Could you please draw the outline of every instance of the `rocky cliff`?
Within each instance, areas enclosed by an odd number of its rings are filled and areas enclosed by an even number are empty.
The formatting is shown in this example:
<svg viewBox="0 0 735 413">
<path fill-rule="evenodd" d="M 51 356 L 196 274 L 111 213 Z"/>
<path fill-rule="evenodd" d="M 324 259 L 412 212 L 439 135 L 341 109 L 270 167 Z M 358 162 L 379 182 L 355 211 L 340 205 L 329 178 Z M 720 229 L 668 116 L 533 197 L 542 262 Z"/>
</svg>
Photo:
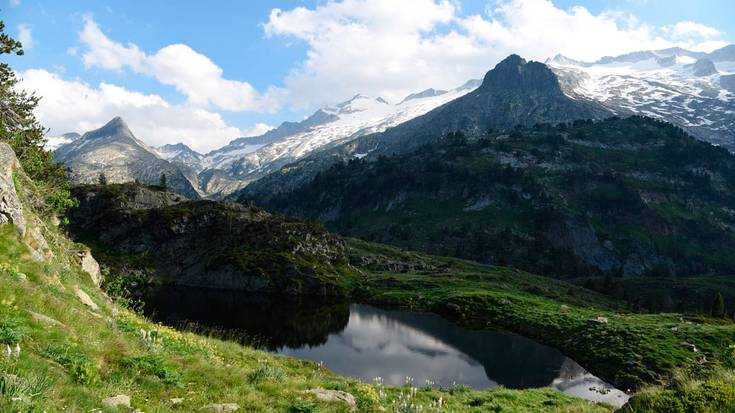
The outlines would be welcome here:
<svg viewBox="0 0 735 413">
<path fill-rule="evenodd" d="M 253 206 L 211 201 L 193 201 L 152 188 L 130 183 L 121 185 L 85 186 L 76 189 L 75 193 L 81 204 L 69 213 L 70 231 L 77 239 L 88 241 L 100 251 L 103 262 L 106 255 L 119 264 L 117 270 L 150 268 L 147 281 L 155 283 L 209 288 L 301 294 L 332 295 L 342 293 L 338 283 L 340 274 L 348 269 L 344 242 L 316 225 L 272 215 Z"/>
</svg>

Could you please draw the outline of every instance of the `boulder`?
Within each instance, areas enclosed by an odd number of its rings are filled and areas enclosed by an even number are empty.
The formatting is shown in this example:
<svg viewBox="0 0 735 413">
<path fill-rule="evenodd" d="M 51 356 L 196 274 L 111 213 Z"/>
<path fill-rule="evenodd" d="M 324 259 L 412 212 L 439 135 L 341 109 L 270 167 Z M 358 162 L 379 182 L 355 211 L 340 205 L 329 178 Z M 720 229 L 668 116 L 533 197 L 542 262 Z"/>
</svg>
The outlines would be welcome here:
<svg viewBox="0 0 735 413">
<path fill-rule="evenodd" d="M 6 143 L 0 142 L 0 225 L 5 224 L 13 224 L 17 229 L 20 236 L 24 236 L 26 231 L 26 224 L 21 203 L 15 188 L 13 174 L 20 166 L 14 152 Z"/>
<path fill-rule="evenodd" d="M 207 410 L 215 412 L 231 412 L 239 410 L 239 405 L 235 403 L 217 403 L 215 404 L 210 404 L 203 407 L 202 410 Z"/>
<path fill-rule="evenodd" d="M 54 319 L 43 314 L 37 313 L 29 310 L 31 317 L 35 322 L 40 323 L 51 325 L 59 327 L 66 327 L 64 324 Z"/>
<path fill-rule="evenodd" d="M 80 301 L 94 311 L 98 311 L 99 309 L 98 305 L 82 290 L 77 287 L 75 292 Z"/>
<path fill-rule="evenodd" d="M 330 402 L 341 402 L 347 405 L 351 409 L 356 409 L 357 405 L 356 398 L 351 394 L 343 391 L 335 390 L 329 390 L 320 388 L 303 391 L 306 393 L 311 394 L 321 401 Z"/>
<path fill-rule="evenodd" d="M 103 405 L 111 408 L 122 407 L 130 408 L 130 396 L 126 395 L 118 395 L 103 399 L 102 402 Z"/>
<path fill-rule="evenodd" d="M 588 321 L 588 325 L 593 325 L 591 326 L 597 325 L 608 324 L 608 318 L 600 316 L 597 317 L 592 319 L 589 319 Z"/>
<path fill-rule="evenodd" d="M 87 273 L 90 277 L 95 286 L 99 287 L 101 285 L 102 277 L 99 264 L 92 255 L 90 251 L 85 251 L 78 253 L 82 270 Z"/>
</svg>

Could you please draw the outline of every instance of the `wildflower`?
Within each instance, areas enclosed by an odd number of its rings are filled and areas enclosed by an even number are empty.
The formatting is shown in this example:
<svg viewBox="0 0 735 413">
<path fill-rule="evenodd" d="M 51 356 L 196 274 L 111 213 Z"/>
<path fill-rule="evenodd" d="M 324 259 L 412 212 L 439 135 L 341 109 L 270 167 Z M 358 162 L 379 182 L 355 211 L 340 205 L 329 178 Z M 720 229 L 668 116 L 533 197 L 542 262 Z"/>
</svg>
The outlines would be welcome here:
<svg viewBox="0 0 735 413">
<path fill-rule="evenodd" d="M 9 345 L 6 345 L 6 352 L 8 357 L 11 357 L 12 355 L 12 351 Z"/>
<path fill-rule="evenodd" d="M 20 343 L 16 343 L 16 345 L 13 354 L 15 357 L 19 357 L 20 355 L 21 350 L 19 344 Z"/>
</svg>

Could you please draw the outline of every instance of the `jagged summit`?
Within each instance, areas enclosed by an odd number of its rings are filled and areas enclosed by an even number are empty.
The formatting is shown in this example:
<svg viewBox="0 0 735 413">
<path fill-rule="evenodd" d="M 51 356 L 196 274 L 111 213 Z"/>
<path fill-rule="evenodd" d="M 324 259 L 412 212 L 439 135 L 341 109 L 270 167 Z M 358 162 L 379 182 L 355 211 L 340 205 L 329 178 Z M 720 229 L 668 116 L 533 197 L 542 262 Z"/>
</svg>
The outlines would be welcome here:
<svg viewBox="0 0 735 413">
<path fill-rule="evenodd" d="M 133 138 L 133 135 L 128 126 L 120 116 L 116 116 L 103 126 L 97 129 L 84 134 L 83 138 L 88 139 L 96 139 L 110 137 L 114 137 L 125 136 Z"/>
<path fill-rule="evenodd" d="M 485 75 L 483 82 L 479 89 L 485 92 L 496 93 L 502 91 L 506 91 L 516 93 L 525 93 L 531 91 L 539 91 L 562 94 L 557 78 L 551 70 L 545 65 L 541 63 L 533 61 L 527 61 L 516 54 L 512 54 L 499 63 Z"/>
</svg>

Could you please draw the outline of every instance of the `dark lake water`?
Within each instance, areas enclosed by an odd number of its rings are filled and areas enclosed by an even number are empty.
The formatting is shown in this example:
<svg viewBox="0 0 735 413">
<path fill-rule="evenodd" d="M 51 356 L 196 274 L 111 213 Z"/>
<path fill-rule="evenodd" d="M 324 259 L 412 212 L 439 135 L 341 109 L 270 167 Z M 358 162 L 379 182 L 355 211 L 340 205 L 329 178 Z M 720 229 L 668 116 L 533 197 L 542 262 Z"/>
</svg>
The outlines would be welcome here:
<svg viewBox="0 0 735 413">
<path fill-rule="evenodd" d="M 603 382 L 557 350 L 519 335 L 502 332 L 468 330 L 457 326 L 436 315 L 401 311 L 386 311 L 368 305 L 289 300 L 282 297 L 243 294 L 235 292 L 180 288 L 167 288 L 146 298 L 146 313 L 155 319 L 173 327 L 195 322 L 201 328 L 214 330 L 231 338 L 257 343 L 268 350 L 293 357 L 321 362 L 334 372 L 369 382 L 379 377 L 387 384 L 400 385 L 410 376 L 415 385 L 422 386 L 429 382 L 442 386 L 467 385 L 479 390 L 500 386 L 516 388 L 554 387 L 570 395 L 620 406 L 627 400 L 627 395 Z"/>
</svg>

